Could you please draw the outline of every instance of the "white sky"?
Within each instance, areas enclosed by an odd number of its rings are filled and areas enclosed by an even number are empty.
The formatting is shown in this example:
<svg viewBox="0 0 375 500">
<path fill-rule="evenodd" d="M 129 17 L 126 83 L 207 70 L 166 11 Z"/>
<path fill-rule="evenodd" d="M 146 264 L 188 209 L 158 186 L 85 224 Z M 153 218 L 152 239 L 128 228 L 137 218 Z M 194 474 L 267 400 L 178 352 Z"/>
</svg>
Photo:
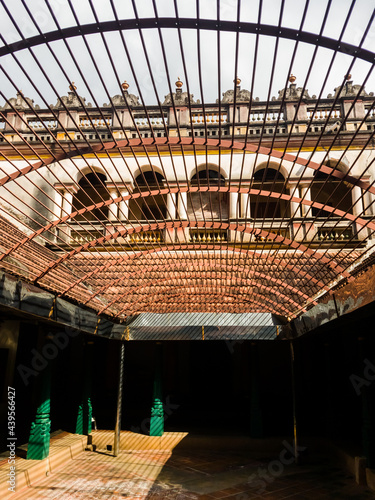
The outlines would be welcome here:
<svg viewBox="0 0 375 500">
<path fill-rule="evenodd" d="M 68 74 L 65 78 L 46 45 L 35 47 L 33 51 L 55 88 L 55 92 L 28 50 L 18 52 L 17 57 L 35 83 L 35 89 L 11 55 L 1 58 L 0 64 L 18 87 L 38 104 L 44 108 L 38 89 L 50 104 L 56 104 L 57 94 L 66 95 L 68 88 L 67 79 L 76 83 L 80 95 L 86 97 L 87 102 L 108 103 L 107 94 L 81 37 L 67 40 L 83 75 L 89 84 L 90 90 L 86 86 L 63 41 L 54 42 L 49 45 Z M 138 30 L 129 30 L 123 34 L 139 84 L 137 88 L 119 33 L 106 33 L 105 38 L 114 61 L 115 73 L 111 65 L 100 34 L 88 35 L 86 39 L 93 53 L 109 95 L 120 94 L 117 80 L 127 80 L 130 85 L 129 92 L 142 96 L 146 104 L 157 104 Z M 236 34 L 222 32 L 220 36 L 221 92 L 233 87 L 235 72 L 242 80 L 241 87 L 250 90 L 253 70 L 255 35 L 241 33 L 239 37 L 239 52 L 237 73 L 235 69 Z M 202 31 L 200 40 L 203 96 L 205 102 L 215 102 L 219 94 L 217 36 L 216 32 Z M 268 98 L 271 70 L 274 58 L 276 38 L 260 36 L 254 88 L 254 95 L 264 100 Z M 169 92 L 167 76 L 157 29 L 143 30 L 147 50 L 160 101 Z M 342 40 L 358 46 L 375 6 L 375 0 L 357 0 Z M 197 54 L 197 36 L 195 30 L 182 30 L 183 47 L 190 90 L 195 99 L 201 99 Z M 163 38 L 172 88 L 179 75 L 186 91 L 187 78 L 184 74 L 177 29 L 162 29 Z M 270 96 L 275 96 L 285 86 L 295 42 L 280 38 Z M 310 95 L 319 94 L 332 58 L 332 51 L 320 47 L 306 85 Z M 333 0 L 323 35 L 338 39 L 352 0 Z M 25 37 L 37 35 L 38 31 L 20 0 L 2 0 L 13 16 Z M 297 86 L 304 86 L 315 46 L 300 43 L 291 71 L 297 76 Z M 349 56 L 337 54 L 321 97 L 325 97 L 341 84 L 352 60 Z M 318 33 L 328 4 L 328 0 L 310 0 L 303 31 Z M 56 27 L 44 0 L 25 0 L 33 14 L 42 32 L 55 31 Z M 305 2 L 301 0 L 285 0 L 282 26 L 298 29 L 300 25 Z M 62 28 L 77 25 L 67 0 L 48 0 Z M 277 25 L 280 17 L 281 0 L 263 0 L 261 23 Z M 2 5 L 0 5 L 0 32 L 8 44 L 21 38 Z M 259 1 L 241 0 L 240 5 L 240 19 L 244 22 L 256 22 L 258 18 Z M 71 0 L 81 24 L 94 23 L 95 19 L 88 0 Z M 91 0 L 100 21 L 115 20 L 113 10 L 109 0 Z M 220 0 L 220 19 L 236 21 L 238 0 Z M 119 19 L 133 19 L 135 15 L 131 0 L 113 0 Z M 200 0 L 199 18 L 217 19 L 217 0 Z M 357 61 L 351 71 L 355 83 L 361 84 L 372 67 L 368 62 Z M 179 17 L 197 17 L 195 0 L 177 0 Z M 159 17 L 175 17 L 174 0 L 156 0 Z M 155 17 L 152 0 L 135 0 L 139 17 Z M 16 89 L 4 73 L 0 72 L 0 89 L 6 97 L 15 97 Z M 374 51 L 375 43 L 375 24 L 374 22 L 362 47 Z M 375 77 L 372 73 L 365 87 L 368 92 L 375 91 Z M 5 102 L 0 96 L 0 105 Z"/>
</svg>

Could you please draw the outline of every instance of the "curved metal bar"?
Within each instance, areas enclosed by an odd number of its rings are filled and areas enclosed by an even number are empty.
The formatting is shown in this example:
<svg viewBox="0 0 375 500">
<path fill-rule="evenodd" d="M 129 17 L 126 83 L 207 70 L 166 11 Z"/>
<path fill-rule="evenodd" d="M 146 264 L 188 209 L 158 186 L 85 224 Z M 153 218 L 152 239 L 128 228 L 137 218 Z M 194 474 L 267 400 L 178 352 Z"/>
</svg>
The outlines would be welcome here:
<svg viewBox="0 0 375 500">
<path fill-rule="evenodd" d="M 111 141 L 103 144 L 97 144 L 70 152 L 66 152 L 62 154 L 49 157 L 10 174 L 0 179 L 0 186 L 40 168 L 62 160 L 93 153 L 106 152 L 113 149 L 142 146 L 169 146 L 173 145 L 184 146 L 209 146 L 232 150 L 237 150 L 262 154 L 275 158 L 292 162 L 314 170 L 318 170 L 326 174 L 337 178 L 355 186 L 358 186 L 375 194 L 375 187 L 362 180 L 346 174 L 334 168 L 324 165 L 296 156 L 273 149 L 249 143 L 245 143 L 238 141 L 215 139 L 207 139 L 196 137 L 167 137 L 124 139 L 119 140 L 115 142 Z"/>
<path fill-rule="evenodd" d="M 309 299 L 310 297 L 298 289 L 279 279 L 267 274 L 256 271 L 252 271 L 248 274 L 263 278 L 264 278 L 291 290 L 306 299 Z M 121 276 L 114 281 L 105 285 L 94 293 L 88 300 L 83 303 L 86 305 L 94 298 L 110 287 L 118 284 L 121 286 L 122 282 L 128 277 Z M 204 272 L 210 270 L 219 268 L 221 270 L 235 267 L 236 271 L 241 270 L 246 270 L 244 266 L 234 265 L 226 266 L 214 263 L 205 268 Z M 186 274 L 187 278 L 191 273 L 202 272 L 202 269 L 191 269 L 188 273 L 184 273 L 173 279 L 179 279 Z M 149 270 L 146 268 L 142 268 L 142 270 L 131 274 L 131 278 L 140 274 L 143 274 Z M 181 268 L 186 269 L 186 265 L 184 264 L 176 263 L 173 267 L 173 269 Z M 131 292 L 149 286 L 149 284 L 145 284 L 131 289 Z M 252 278 L 247 277 L 243 278 L 234 277 L 236 280 L 245 281 L 251 281 Z M 164 280 L 159 280 L 158 283 L 165 281 L 171 281 L 171 277 Z M 106 310 L 111 304 L 105 308 Z"/>
<path fill-rule="evenodd" d="M 107 263 L 92 271 L 84 275 L 78 280 L 70 285 L 69 287 L 59 294 L 59 296 L 64 295 L 77 285 L 99 273 L 105 271 L 118 263 L 148 255 L 170 250 L 171 249 L 183 251 L 192 249 L 195 250 L 219 250 L 222 252 L 223 249 L 217 245 L 201 244 L 199 245 L 175 244 L 162 246 L 158 249 L 152 248 L 126 256 L 121 256 L 120 258 L 112 259 Z M 295 273 L 300 277 L 308 279 L 326 291 L 330 290 L 324 283 L 308 273 L 304 270 L 296 266 L 287 263 L 283 263 L 284 267 Z M 230 252 L 245 254 L 246 256 L 251 255 L 267 260 L 271 260 L 269 256 L 263 253 L 251 250 L 241 248 L 233 247 Z M 278 259 L 272 259 L 272 262 L 278 264 L 282 261 Z M 229 251 L 226 247 L 225 251 Z M 302 277 L 300 273 L 303 273 Z"/>
<path fill-rule="evenodd" d="M 300 307 L 301 305 L 296 302 L 292 299 L 279 291 L 273 289 L 273 287 L 261 283 L 257 283 L 251 278 L 232 277 L 229 279 L 240 283 L 251 282 L 256 288 L 262 288 L 275 294 Z M 137 291 L 155 285 L 156 283 L 152 284 L 148 283 L 132 288 L 128 289 L 128 291 L 118 296 L 100 310 L 98 314 L 104 313 L 107 309 L 127 295 L 133 295 Z M 253 275 L 257 275 L 291 290 L 297 294 L 308 300 L 310 297 L 293 287 L 283 282 L 282 280 L 274 278 L 266 274 L 257 272 Z M 189 280 L 201 279 L 203 277 L 194 277 L 187 273 L 182 273 L 176 278 L 172 278 L 170 277 L 157 281 L 157 284 L 175 281 L 181 279 L 186 279 L 186 287 L 189 287 Z M 216 278 L 216 282 L 220 282 L 222 280 L 228 280 L 225 276 L 224 278 Z M 181 284 L 172 285 L 174 289 L 181 287 Z M 118 281 L 125 279 L 122 277 L 111 284 L 112 285 Z M 250 286 L 250 283 L 247 285 L 242 286 Z M 168 290 L 168 286 L 164 290 Z M 217 286 L 220 288 L 221 284 Z"/>
<path fill-rule="evenodd" d="M 173 228 L 185 228 L 189 227 L 206 228 L 230 230 L 261 236 L 265 238 L 270 238 L 273 242 L 280 243 L 305 253 L 311 257 L 321 261 L 329 266 L 340 274 L 345 277 L 350 278 L 350 274 L 335 262 L 322 255 L 321 255 L 302 244 L 271 232 L 243 225 L 226 223 L 219 223 L 208 221 L 183 221 L 175 222 L 171 221 L 169 222 L 154 223 L 131 228 L 119 230 L 86 243 L 72 250 L 50 264 L 34 281 L 36 283 L 41 279 L 49 272 L 73 256 L 94 247 L 99 246 L 110 240 L 136 233 L 140 233 L 146 231 L 152 231 L 160 229 Z"/>
<path fill-rule="evenodd" d="M 298 41 L 336 51 L 371 63 L 375 62 L 375 53 L 351 44 L 316 34 L 294 29 L 260 23 L 240 22 L 233 21 L 187 18 L 172 18 L 158 17 L 157 19 L 153 18 L 124 19 L 69 27 L 41 34 L 0 47 L 0 57 L 25 49 L 52 42 L 75 37 L 93 34 L 117 31 L 121 28 L 121 30 L 158 29 L 166 28 L 204 30 L 213 31 L 255 34 Z"/>
<path fill-rule="evenodd" d="M 276 314 L 280 314 L 280 309 L 283 309 L 290 316 L 290 312 L 283 304 L 274 301 L 268 297 L 265 297 L 258 294 L 252 294 L 260 298 L 261 298 L 261 302 L 255 301 L 251 299 L 246 299 L 240 295 L 228 293 L 216 293 L 211 291 L 210 293 L 201 293 L 196 295 L 208 295 L 211 297 L 218 295 L 221 297 L 234 297 L 238 300 L 240 300 L 245 303 L 251 303 L 255 302 L 259 304 L 264 309 L 264 301 L 269 302 L 275 305 L 275 308 L 272 312 Z M 165 300 L 165 297 L 161 298 L 157 298 L 153 301 L 147 300 L 147 305 L 153 305 Z M 114 315 L 114 318 L 118 317 L 130 304 L 126 303 L 120 311 Z M 179 293 L 169 295 L 169 297 L 183 297 L 184 294 Z M 225 286 L 221 288 L 224 290 L 231 287 Z M 132 311 L 132 314 L 135 314 L 139 311 Z M 213 301 L 214 304 L 217 305 L 217 301 Z M 140 302 L 135 303 L 139 304 Z"/>
<path fill-rule="evenodd" d="M 57 219 L 29 235 L 9 249 L 0 256 L 0 262 L 5 258 L 28 242 L 33 240 L 34 238 L 75 217 L 92 211 L 96 209 L 134 199 L 151 197 L 159 195 L 170 194 L 185 192 L 234 192 L 259 196 L 263 196 L 296 203 L 326 211 L 356 223 L 362 227 L 367 227 L 375 231 L 375 223 L 369 220 L 365 220 L 359 217 L 349 213 L 321 203 L 278 192 L 269 191 L 250 188 L 239 188 L 235 186 L 183 186 L 175 188 L 166 188 L 158 190 L 146 191 L 135 193 L 131 193 L 125 196 L 110 199 L 104 202 L 100 202 L 81 209 L 58 219 Z"/>
</svg>

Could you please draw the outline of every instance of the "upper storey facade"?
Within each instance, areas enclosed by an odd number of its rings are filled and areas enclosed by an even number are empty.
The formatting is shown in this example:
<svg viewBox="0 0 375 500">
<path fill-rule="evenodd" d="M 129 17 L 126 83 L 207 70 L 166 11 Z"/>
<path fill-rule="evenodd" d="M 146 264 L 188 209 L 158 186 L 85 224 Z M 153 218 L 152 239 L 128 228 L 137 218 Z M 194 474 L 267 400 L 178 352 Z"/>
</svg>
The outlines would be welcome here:
<svg viewBox="0 0 375 500">
<path fill-rule="evenodd" d="M 0 127 L 2 148 L 11 143 L 17 143 L 18 149 L 24 141 L 40 148 L 45 143 L 73 141 L 78 144 L 123 139 L 173 137 L 235 138 L 255 142 L 261 138 L 263 144 L 273 143 L 273 147 L 285 147 L 285 138 L 289 137 L 288 148 L 298 147 L 303 139 L 304 148 L 315 144 L 317 135 L 321 135 L 321 145 L 329 145 L 336 132 L 340 134 L 342 146 L 352 140 L 353 132 L 359 131 L 352 144 L 363 144 L 364 134 L 373 131 L 375 126 L 374 93 L 369 93 L 349 79 L 326 97 L 311 95 L 295 83 L 292 75 L 288 87 L 278 92 L 278 96 L 267 102 L 252 97 L 249 91 L 241 88 L 241 81 L 237 79 L 234 88 L 223 93 L 221 101 L 214 103 L 203 103 L 183 90 L 181 80 L 176 81 L 176 91 L 165 96 L 164 101 L 155 106 L 144 106 L 136 95 L 129 92 L 127 83 L 123 82 L 121 94 L 114 96 L 101 107 L 94 107 L 79 95 L 73 83 L 67 96 L 61 96 L 55 105 L 44 106 L 35 104 L 32 100 L 19 93 L 1 108 Z"/>
</svg>

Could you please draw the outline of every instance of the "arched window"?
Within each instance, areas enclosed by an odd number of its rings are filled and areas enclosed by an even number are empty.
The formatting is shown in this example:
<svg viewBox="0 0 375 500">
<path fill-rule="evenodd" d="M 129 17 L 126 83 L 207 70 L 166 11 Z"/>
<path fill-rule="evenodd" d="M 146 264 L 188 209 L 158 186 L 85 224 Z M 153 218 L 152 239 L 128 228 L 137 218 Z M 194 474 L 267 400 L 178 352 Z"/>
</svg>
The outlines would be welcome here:
<svg viewBox="0 0 375 500">
<path fill-rule="evenodd" d="M 320 171 L 315 171 L 311 189 L 311 196 L 312 200 L 336 208 L 345 212 L 352 213 L 352 195 L 351 188 L 343 181 L 335 177 L 333 177 Z M 313 207 L 312 210 L 312 215 L 318 217 L 335 217 L 335 215 L 330 212 Z M 336 166 L 331 162 L 326 162 L 327 165 L 332 167 Z M 337 168 L 341 171 L 340 167 Z"/>
<path fill-rule="evenodd" d="M 290 206 L 287 201 L 270 197 L 262 196 L 252 196 L 250 202 L 250 206 L 252 217 L 258 219 L 269 219 L 286 217 L 290 217 Z M 279 193 L 286 192 L 285 179 L 283 175 L 276 169 L 269 167 L 256 171 L 253 177 L 253 183 L 252 187 L 255 189 L 262 189 L 266 191 L 277 192 Z"/>
<path fill-rule="evenodd" d="M 154 196 L 147 196 L 147 198 L 138 198 L 130 201 L 129 207 L 130 219 L 137 220 L 160 220 L 166 218 L 166 195 L 156 195 Z M 164 178 L 161 174 L 152 170 L 152 171 L 141 172 L 136 178 L 135 181 L 134 193 L 151 190 L 162 189 Z"/>
<path fill-rule="evenodd" d="M 97 172 L 92 172 L 83 176 L 78 183 L 80 187 L 78 191 L 73 197 L 73 208 L 77 210 L 109 199 L 109 194 L 105 184 L 106 182 L 106 177 L 104 174 Z M 75 220 L 87 220 L 91 221 L 99 219 L 100 220 L 104 220 L 108 218 L 108 206 L 100 208 L 97 208 L 81 215 L 76 215 Z"/>
<path fill-rule="evenodd" d="M 194 193 L 188 194 L 188 217 L 193 219 L 196 218 L 199 220 L 208 219 L 215 219 L 224 220 L 228 219 L 228 193 L 214 192 L 198 192 Z M 225 186 L 225 179 L 218 171 L 211 169 L 202 169 L 191 178 L 191 186 Z"/>
</svg>

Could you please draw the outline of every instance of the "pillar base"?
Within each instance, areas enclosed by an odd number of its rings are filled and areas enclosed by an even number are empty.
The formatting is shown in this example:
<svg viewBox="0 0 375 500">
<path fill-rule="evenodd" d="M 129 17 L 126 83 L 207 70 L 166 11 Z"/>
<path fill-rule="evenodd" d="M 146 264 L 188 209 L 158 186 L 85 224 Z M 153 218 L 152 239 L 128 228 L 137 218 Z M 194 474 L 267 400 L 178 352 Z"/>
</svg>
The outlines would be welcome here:
<svg viewBox="0 0 375 500">
<path fill-rule="evenodd" d="M 150 436 L 162 436 L 164 432 L 164 411 L 163 404 L 160 399 L 155 400 L 151 410 L 150 429 Z"/>
<path fill-rule="evenodd" d="M 35 421 L 31 425 L 30 436 L 28 446 L 27 455 L 27 459 L 37 460 L 41 460 L 49 456 L 50 434 L 51 422 L 48 417 L 37 417 Z"/>
</svg>

